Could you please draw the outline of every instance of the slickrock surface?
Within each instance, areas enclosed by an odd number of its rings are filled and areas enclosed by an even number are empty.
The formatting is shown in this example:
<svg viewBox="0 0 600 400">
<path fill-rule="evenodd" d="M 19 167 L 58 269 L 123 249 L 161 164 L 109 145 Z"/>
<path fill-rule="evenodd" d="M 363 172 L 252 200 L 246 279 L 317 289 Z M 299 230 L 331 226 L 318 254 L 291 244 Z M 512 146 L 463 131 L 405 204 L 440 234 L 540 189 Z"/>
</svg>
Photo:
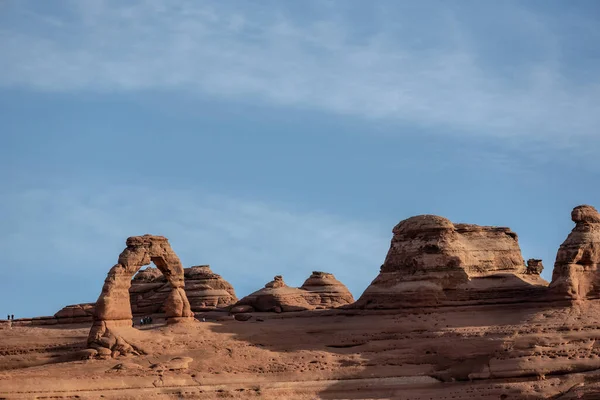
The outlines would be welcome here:
<svg viewBox="0 0 600 400">
<path fill-rule="evenodd" d="M 594 207 L 587 205 L 582 205 L 573 209 L 571 216 L 576 225 L 558 250 L 550 287 L 553 293 L 561 297 L 577 300 L 588 298 L 599 298 L 600 282 L 600 237 L 600 215 Z"/>
<path fill-rule="evenodd" d="M 246 312 L 250 311 L 273 312 L 282 312 L 299 311 L 332 308 L 353 303 L 353 297 L 346 287 L 330 273 L 315 271 L 304 283 L 301 288 L 294 288 L 286 285 L 282 276 L 275 276 L 273 281 L 267 283 L 265 287 L 243 298 L 232 308 L 232 312 Z"/>
<path fill-rule="evenodd" d="M 542 294 L 547 284 L 541 277 L 526 273 L 526 267 L 518 243 L 517 235 L 508 228 L 480 226 L 469 224 L 454 224 L 446 218 L 430 215 L 421 215 L 404 220 L 394 227 L 390 249 L 377 277 L 353 306 L 360 308 L 386 308 L 431 306 L 465 304 L 476 304 L 529 301 Z"/>
<path fill-rule="evenodd" d="M 132 315 L 129 297 L 129 290 L 133 275 L 143 266 L 153 262 L 167 279 L 170 287 L 165 304 L 165 315 L 169 322 L 181 322 L 192 319 L 193 315 L 184 290 L 184 272 L 180 260 L 171 248 L 166 238 L 161 236 L 144 235 L 140 236 L 129 237 L 126 242 L 127 247 L 119 256 L 118 262 L 109 272 L 99 297 L 95 304 L 94 321 L 88 337 L 88 345 L 97 351 L 99 357 L 114 357 L 120 354 L 139 354 L 143 351 L 133 347 L 124 336 L 131 336 L 132 326 Z"/>
<path fill-rule="evenodd" d="M 0 398 L 15 399 L 47 398 L 114 399 L 179 399 L 183 398 L 230 399 L 383 399 L 440 400 L 461 399 L 597 399 L 600 394 L 600 348 L 596 344 L 600 331 L 600 303 L 596 300 L 574 307 L 555 307 L 542 303 L 489 306 L 468 306 L 384 311 L 364 310 L 320 310 L 295 313 L 255 313 L 253 319 L 243 322 L 233 320 L 192 324 L 162 325 L 133 329 L 130 339 L 146 352 L 136 357 L 118 355 L 115 359 L 89 360 L 85 343 L 88 326 L 65 325 L 61 327 L 16 327 L 4 331 L 0 347 Z"/>
<path fill-rule="evenodd" d="M 208 265 L 184 268 L 185 285 L 184 289 L 189 301 L 192 312 L 206 311 L 226 307 L 235 303 L 237 298 L 233 287 L 219 275 L 213 272 Z M 137 273 L 134 277 L 129 292 L 133 315 L 146 315 L 164 312 L 164 304 L 171 287 L 167 280 L 157 268 L 150 267 Z"/>
</svg>

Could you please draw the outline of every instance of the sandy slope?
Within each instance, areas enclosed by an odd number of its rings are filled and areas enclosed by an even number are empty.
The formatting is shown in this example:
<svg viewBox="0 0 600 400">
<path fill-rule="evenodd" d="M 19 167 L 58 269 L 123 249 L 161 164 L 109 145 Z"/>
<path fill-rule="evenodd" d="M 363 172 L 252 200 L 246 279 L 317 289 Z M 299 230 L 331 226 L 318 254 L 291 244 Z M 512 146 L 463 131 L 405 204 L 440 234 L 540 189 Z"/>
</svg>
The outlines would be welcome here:
<svg viewBox="0 0 600 400">
<path fill-rule="evenodd" d="M 142 329 L 128 328 L 122 334 L 148 354 L 107 360 L 80 360 L 90 326 L 16 327 L 0 330 L 0 398 L 74 398 L 87 399 L 206 398 L 353 398 L 450 399 L 483 398 L 489 399 L 600 398 L 600 340 L 600 302 L 588 302 L 582 305 L 551 307 L 546 304 L 433 309 L 408 312 L 321 311 L 280 314 L 257 314 L 249 321 L 200 322 L 173 326 L 156 325 Z"/>
</svg>

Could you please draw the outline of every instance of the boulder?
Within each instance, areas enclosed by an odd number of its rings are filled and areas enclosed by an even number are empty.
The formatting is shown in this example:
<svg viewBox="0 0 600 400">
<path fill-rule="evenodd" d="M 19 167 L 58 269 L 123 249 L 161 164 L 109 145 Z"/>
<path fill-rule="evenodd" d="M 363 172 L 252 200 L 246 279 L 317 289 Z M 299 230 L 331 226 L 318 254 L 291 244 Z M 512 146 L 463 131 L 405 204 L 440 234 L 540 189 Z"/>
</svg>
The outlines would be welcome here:
<svg viewBox="0 0 600 400">
<path fill-rule="evenodd" d="M 544 268 L 541 259 L 528 259 L 527 264 L 526 273 L 529 274 L 536 275 L 540 275 Z"/>
<path fill-rule="evenodd" d="M 531 300 L 542 293 L 548 283 L 537 275 L 526 274 L 526 268 L 518 242 L 517 234 L 505 227 L 480 226 L 471 224 L 455 224 L 443 217 L 431 215 L 421 215 L 404 220 L 394 227 L 390 248 L 379 274 L 359 299 L 352 307 L 361 308 L 388 308 L 470 304 L 508 303 Z"/>
<path fill-rule="evenodd" d="M 240 313 L 234 315 L 234 319 L 238 321 L 247 321 L 251 319 L 252 319 L 252 315 L 247 313 Z"/>
<path fill-rule="evenodd" d="M 574 208 L 571 214 L 572 220 L 576 225 L 558 250 L 553 272 L 552 281 L 550 287 L 552 294 L 561 298 L 575 300 L 600 298 L 600 215 L 594 207 L 587 205 L 582 205 Z"/>
<path fill-rule="evenodd" d="M 85 360 L 94 358 L 98 355 L 98 351 L 97 350 L 92 348 L 90 348 L 86 349 L 80 350 L 75 353 L 75 358 L 82 360 Z"/>
<path fill-rule="evenodd" d="M 125 362 L 117 364 L 110 369 L 112 370 L 119 371 L 123 371 L 127 370 L 131 371 L 135 371 L 143 369 L 144 368 L 140 365 L 136 363 L 130 362 Z"/>
<path fill-rule="evenodd" d="M 189 357 L 175 357 L 170 360 L 166 365 L 167 369 L 171 371 L 183 370 L 188 369 L 190 363 L 193 362 L 193 358 Z"/>
</svg>

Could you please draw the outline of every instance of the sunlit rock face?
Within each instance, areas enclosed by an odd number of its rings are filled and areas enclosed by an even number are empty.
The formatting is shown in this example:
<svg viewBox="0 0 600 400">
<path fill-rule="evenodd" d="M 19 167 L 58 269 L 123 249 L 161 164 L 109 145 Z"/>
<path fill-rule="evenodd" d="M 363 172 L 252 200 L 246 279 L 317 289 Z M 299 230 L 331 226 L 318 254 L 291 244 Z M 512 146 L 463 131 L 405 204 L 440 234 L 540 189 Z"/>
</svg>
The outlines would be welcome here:
<svg viewBox="0 0 600 400">
<path fill-rule="evenodd" d="M 263 288 L 241 299 L 231 311 L 243 310 L 245 312 L 251 311 L 274 312 L 284 312 L 334 308 L 350 304 L 355 301 L 347 288 L 330 273 L 315 270 L 300 288 L 290 287 L 285 283 L 282 276 L 277 276 Z"/>
<path fill-rule="evenodd" d="M 390 249 L 377 277 L 353 306 L 359 308 L 388 308 L 501 303 L 528 301 L 542 294 L 547 284 L 539 275 L 528 274 L 518 242 L 517 234 L 505 227 L 493 227 L 468 224 L 455 224 L 443 217 L 431 215 L 422 215 L 406 219 L 394 227 Z"/>
<path fill-rule="evenodd" d="M 184 269 L 185 284 L 184 288 L 192 311 L 197 312 L 224 308 L 233 304 L 238 300 L 231 284 L 212 271 L 209 265 L 201 265 Z M 134 315 L 145 315 L 164 312 L 164 305 L 171 288 L 167 280 L 158 269 L 150 267 L 137 273 L 134 277 L 129 291 L 131 304 Z"/>
<path fill-rule="evenodd" d="M 553 272 L 550 288 L 553 294 L 562 298 L 576 300 L 591 298 L 596 299 L 600 297 L 600 215 L 594 207 L 587 205 L 582 205 L 574 208 L 571 214 L 572 220 L 576 225 L 558 250 Z"/>
<path fill-rule="evenodd" d="M 133 347 L 124 339 L 119 331 L 123 329 L 131 329 L 132 321 L 132 313 L 129 292 L 133 276 L 139 271 L 142 266 L 154 263 L 168 282 L 169 288 L 164 305 L 165 316 L 168 323 L 193 321 L 193 315 L 184 288 L 184 270 L 178 257 L 171 248 L 167 238 L 161 236 L 145 235 L 129 237 L 126 241 L 126 247 L 119 256 L 118 261 L 109 271 L 100 295 L 96 302 L 93 317 L 94 321 L 88 337 L 88 346 L 103 351 L 111 351 L 121 354 L 133 352 Z"/>
</svg>

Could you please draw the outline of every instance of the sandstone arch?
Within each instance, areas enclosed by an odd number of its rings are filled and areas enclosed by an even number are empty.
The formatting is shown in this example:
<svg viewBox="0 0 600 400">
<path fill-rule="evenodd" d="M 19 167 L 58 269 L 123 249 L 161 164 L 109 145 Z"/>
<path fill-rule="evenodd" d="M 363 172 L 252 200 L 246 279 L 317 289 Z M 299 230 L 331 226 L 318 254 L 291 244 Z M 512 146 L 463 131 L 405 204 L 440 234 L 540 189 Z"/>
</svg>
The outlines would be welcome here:
<svg viewBox="0 0 600 400">
<path fill-rule="evenodd" d="M 88 337 L 88 346 L 96 348 L 102 347 L 122 353 L 132 351 L 131 347 L 124 341 L 116 331 L 121 328 L 132 328 L 132 315 L 129 292 L 132 278 L 140 268 L 153 262 L 169 282 L 172 288 L 170 293 L 165 302 L 165 312 L 168 323 L 194 320 L 184 288 L 184 270 L 179 259 L 172 249 L 166 237 L 159 236 L 145 235 L 129 237 L 126 242 L 126 249 L 119 255 L 118 262 L 109 271 L 100 295 L 96 303 L 94 315 L 94 322 Z"/>
</svg>

